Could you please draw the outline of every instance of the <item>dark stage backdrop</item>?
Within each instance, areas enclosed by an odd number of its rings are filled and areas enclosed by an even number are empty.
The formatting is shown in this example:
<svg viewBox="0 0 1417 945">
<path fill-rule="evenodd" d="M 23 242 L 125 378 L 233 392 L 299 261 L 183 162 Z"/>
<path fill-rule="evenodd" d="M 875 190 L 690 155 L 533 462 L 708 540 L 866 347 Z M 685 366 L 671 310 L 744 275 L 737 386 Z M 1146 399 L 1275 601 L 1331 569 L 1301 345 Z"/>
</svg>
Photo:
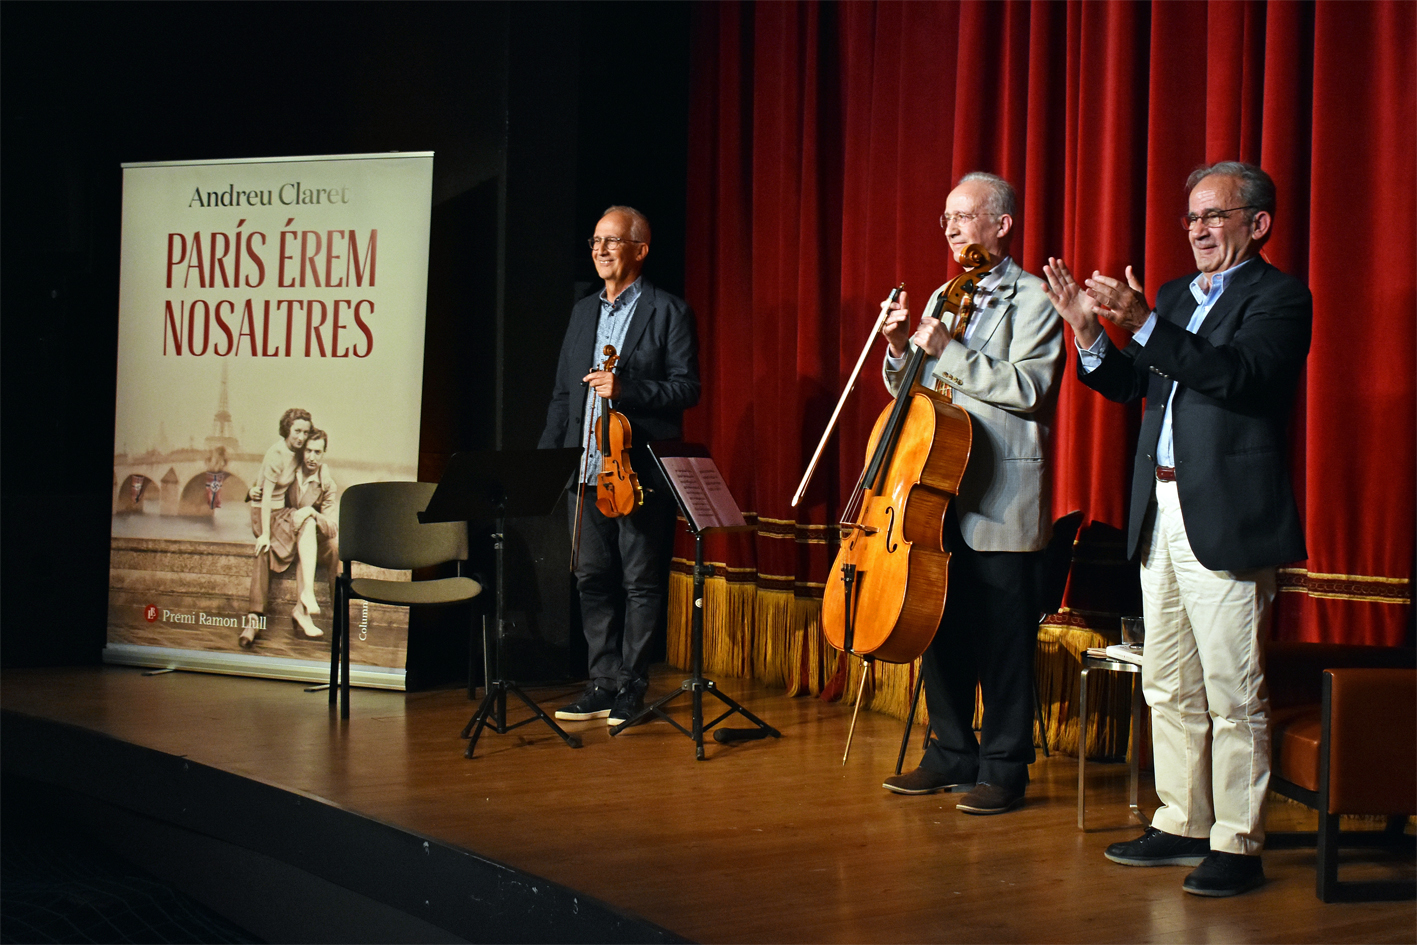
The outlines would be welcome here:
<svg viewBox="0 0 1417 945">
<path fill-rule="evenodd" d="M 936 220 L 955 179 L 972 169 L 995 171 L 1017 184 L 1022 202 L 1014 255 L 1033 274 L 1054 254 L 1082 273 L 1135 267 L 1151 298 L 1163 282 L 1195 271 L 1178 218 L 1185 208 L 1184 180 L 1199 163 L 1236 158 L 1261 164 L 1275 177 L 1280 197 L 1269 261 L 1309 283 L 1316 299 L 1313 344 L 1293 421 L 1293 465 L 1311 556 L 1284 569 L 1275 635 L 1287 639 L 1399 644 L 1410 632 L 1414 544 L 1414 308 L 1417 304 L 1413 121 L 1417 6 L 1406 2 L 822 3 L 707 4 L 695 10 L 686 293 L 700 316 L 705 403 L 690 415 L 688 434 L 709 444 L 741 506 L 756 515 L 756 534 L 712 544 L 710 558 L 726 564 L 730 605 L 749 622 L 708 645 L 722 667 L 748 669 L 815 692 L 836 662 L 821 650 L 815 612 L 836 540 L 830 524 L 860 470 L 871 423 L 885 403 L 877 344 L 802 508 L 789 507 L 795 487 L 889 288 L 901 281 L 922 294 L 956 272 Z M 1070 358 L 1052 447 L 1054 513 L 1082 509 L 1092 530 L 1121 529 L 1140 408 L 1109 403 L 1079 384 Z"/>
<path fill-rule="evenodd" d="M 479 3 L 241 4 L 89 3 L 5 5 L 0 45 L 0 248 L 5 270 L 0 285 L 0 510 L 7 595 L 0 599 L 0 666 L 96 663 L 104 643 L 109 569 L 122 162 L 431 150 L 435 151 L 419 477 L 434 482 L 454 451 L 533 446 L 544 422 L 559 344 L 573 304 L 596 279 L 585 240 L 606 205 L 629 202 L 655 221 L 655 246 L 648 272 L 658 285 L 683 293 L 684 158 L 687 145 L 689 8 L 687 4 L 516 2 Z M 585 673 L 584 643 L 573 619 L 567 530 L 512 521 L 509 578 L 518 588 L 507 671 L 524 684 Z M 408 684 L 423 689 L 459 676 L 467 665 L 465 613 L 426 608 L 412 614 Z M 37 448 L 64 457 L 42 473 L 32 461 Z M 636 49 L 634 74 L 618 67 L 623 49 Z"/>
</svg>

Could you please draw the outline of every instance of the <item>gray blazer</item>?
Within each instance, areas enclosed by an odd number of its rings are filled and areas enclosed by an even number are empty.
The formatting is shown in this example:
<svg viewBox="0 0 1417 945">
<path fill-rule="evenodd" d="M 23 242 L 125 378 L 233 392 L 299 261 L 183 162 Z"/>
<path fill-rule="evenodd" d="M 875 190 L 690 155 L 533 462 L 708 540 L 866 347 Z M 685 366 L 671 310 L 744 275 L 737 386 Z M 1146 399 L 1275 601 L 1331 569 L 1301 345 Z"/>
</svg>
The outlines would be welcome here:
<svg viewBox="0 0 1417 945">
<path fill-rule="evenodd" d="M 1043 282 L 1007 258 L 1001 282 L 986 305 L 974 314 L 975 326 L 967 345 L 951 341 L 939 357 L 925 360 L 921 382 L 932 389 L 936 377 L 954 389 L 953 402 L 971 415 L 974 445 L 955 501 L 962 537 L 976 551 L 1035 551 L 1044 548 L 1051 537 L 1052 523 L 1045 455 L 1057 403 L 1058 386 L 1066 363 L 1063 322 L 1043 291 Z M 899 389 L 902 371 L 893 373 L 887 365 L 884 379 L 893 396 Z M 934 315 L 937 289 L 927 310 Z"/>
</svg>

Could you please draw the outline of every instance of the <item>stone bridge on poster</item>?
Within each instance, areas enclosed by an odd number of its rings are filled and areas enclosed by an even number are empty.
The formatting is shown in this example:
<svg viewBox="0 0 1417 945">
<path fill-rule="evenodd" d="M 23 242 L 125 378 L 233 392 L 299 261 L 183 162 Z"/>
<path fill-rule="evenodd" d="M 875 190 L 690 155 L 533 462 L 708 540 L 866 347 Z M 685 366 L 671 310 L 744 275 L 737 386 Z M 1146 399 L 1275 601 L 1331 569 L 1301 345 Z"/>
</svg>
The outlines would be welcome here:
<svg viewBox="0 0 1417 945">
<path fill-rule="evenodd" d="M 210 450 L 186 448 L 164 452 L 152 451 L 137 455 L 116 454 L 114 458 L 112 509 L 114 513 L 141 511 L 148 502 L 158 501 L 161 516 L 211 515 L 213 509 L 208 485 L 220 477 L 219 492 L 223 504 L 240 503 L 258 475 L 263 455 L 250 453 L 228 454 L 224 468 L 214 475 L 209 469 Z"/>
<path fill-rule="evenodd" d="M 165 452 L 153 451 L 137 455 L 116 454 L 114 458 L 112 508 L 114 514 L 145 511 L 149 502 L 157 502 L 161 516 L 210 516 L 213 512 L 208 486 L 213 480 L 209 467 L 211 451 L 199 448 L 184 448 Z M 222 505 L 240 504 L 259 474 L 263 454 L 237 452 L 227 454 L 219 493 Z M 340 490 L 359 482 L 411 478 L 412 468 L 397 468 L 389 464 L 342 460 L 334 457 L 325 464 Z"/>
</svg>

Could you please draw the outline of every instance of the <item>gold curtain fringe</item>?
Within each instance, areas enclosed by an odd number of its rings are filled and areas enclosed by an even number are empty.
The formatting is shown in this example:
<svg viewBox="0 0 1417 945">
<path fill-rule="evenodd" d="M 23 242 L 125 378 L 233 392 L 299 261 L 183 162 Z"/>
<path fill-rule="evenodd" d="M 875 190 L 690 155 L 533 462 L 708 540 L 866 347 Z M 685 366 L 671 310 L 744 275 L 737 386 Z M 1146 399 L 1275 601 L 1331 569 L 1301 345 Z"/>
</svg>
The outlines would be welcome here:
<svg viewBox="0 0 1417 945">
<path fill-rule="evenodd" d="M 792 675 L 794 631 L 794 596 L 790 591 L 776 590 L 759 590 L 756 595 L 754 611 L 759 643 L 751 657 L 752 676 L 770 686 L 788 688 L 788 682 Z"/>
<path fill-rule="evenodd" d="M 838 670 L 842 654 L 826 642 L 820 626 L 820 600 L 798 597 L 792 592 L 710 577 L 705 584 L 704 671 L 712 675 L 755 678 L 771 686 L 784 687 L 786 696 L 819 695 Z M 1074 622 L 1046 623 L 1039 627 L 1036 673 L 1047 743 L 1052 750 L 1075 755 L 1078 749 L 1078 685 L 1082 654 L 1089 648 L 1116 642 L 1095 629 Z M 1084 742 L 1088 758 L 1121 758 L 1127 750 L 1130 703 L 1130 674 L 1098 672 L 1089 675 L 1090 710 Z M 875 663 L 867 679 L 865 707 L 904 721 L 919 663 L 908 664 Z M 691 668 L 693 576 L 676 570 L 671 573 L 666 659 L 678 669 Z M 854 703 L 861 676 L 859 658 L 851 657 L 841 702 Z M 917 712 L 917 723 L 926 724 L 928 715 L 923 697 Z M 1149 719 L 1145 713 L 1141 744 L 1149 745 Z M 976 701 L 975 725 L 979 725 L 981 708 Z"/>
<path fill-rule="evenodd" d="M 1285 830 L 1317 830 L 1318 812 L 1304 804 L 1272 791 L 1267 796 L 1267 802 L 1272 805 L 1279 805 L 1284 808 L 1282 816 L 1287 821 L 1296 821 L 1284 825 Z M 1387 830 L 1389 815 L 1355 814 L 1341 814 L 1340 819 L 1340 830 L 1346 832 Z M 1409 816 L 1404 820 L 1404 831 L 1409 837 L 1417 833 L 1417 817 Z"/>
<path fill-rule="evenodd" d="M 757 590 L 753 584 L 731 583 L 717 576 L 706 580 L 705 595 L 705 672 L 735 678 L 750 677 L 756 632 L 755 609 Z M 707 606 L 709 601 L 714 601 L 714 606 Z"/>
<path fill-rule="evenodd" d="M 704 673 L 737 678 L 753 676 L 752 666 L 756 621 L 755 610 L 758 593 L 755 585 L 728 581 L 718 577 L 710 577 L 704 582 Z M 675 570 L 670 573 L 666 647 L 666 661 L 680 669 L 690 669 L 692 661 L 692 611 L 693 577 Z"/>
<path fill-rule="evenodd" d="M 1082 656 L 1088 648 L 1108 645 L 1111 640 L 1098 631 L 1044 623 L 1039 629 L 1035 671 L 1038 682 L 1040 703 L 1050 749 L 1073 755 L 1078 754 L 1079 734 L 1078 716 L 1079 682 Z M 1116 758 L 1124 756 L 1128 748 L 1131 674 L 1112 672 L 1094 672 L 1089 675 L 1089 714 L 1084 742 L 1088 758 Z M 1148 716 L 1144 712 L 1141 743 L 1149 745 Z"/>
<path fill-rule="evenodd" d="M 863 701 L 863 708 L 882 713 L 903 721 L 906 716 L 915 678 L 919 671 L 919 659 L 909 664 L 897 664 L 874 661 L 865 678 L 866 694 Z M 854 704 L 862 682 L 861 657 L 850 655 L 846 686 L 840 699 L 843 704 Z M 833 653 L 832 668 L 833 674 L 843 654 L 824 642 L 825 649 Z M 916 717 L 920 722 L 928 719 L 923 697 Z"/>
<path fill-rule="evenodd" d="M 787 696 L 809 695 L 815 697 L 821 694 L 837 667 L 837 652 L 827 644 L 821 629 L 820 614 L 820 600 L 793 596 L 793 624 L 791 642 L 790 674 L 787 683 Z"/>
<path fill-rule="evenodd" d="M 668 609 L 666 631 L 666 660 L 670 665 L 682 670 L 690 670 L 692 661 L 692 610 L 690 606 L 693 589 L 693 576 L 675 569 L 670 571 Z"/>
</svg>

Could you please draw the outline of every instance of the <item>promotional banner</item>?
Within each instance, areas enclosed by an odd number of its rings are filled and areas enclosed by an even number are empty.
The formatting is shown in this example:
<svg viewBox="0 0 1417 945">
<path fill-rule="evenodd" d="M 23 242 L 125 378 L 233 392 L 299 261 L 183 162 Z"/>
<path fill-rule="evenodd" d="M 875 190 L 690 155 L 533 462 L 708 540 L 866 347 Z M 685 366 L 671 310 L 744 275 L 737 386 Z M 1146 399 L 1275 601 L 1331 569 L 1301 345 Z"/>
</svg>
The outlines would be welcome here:
<svg viewBox="0 0 1417 945">
<path fill-rule="evenodd" d="M 432 152 L 125 165 L 108 633 L 106 662 L 309 680 L 327 680 L 334 580 L 338 563 L 338 500 L 343 490 L 358 482 L 417 478 L 432 171 Z M 407 638 L 407 610 L 355 601 L 350 610 L 352 682 L 402 689 Z M 392 579 L 409 576 L 366 570 L 364 574 Z"/>
</svg>

